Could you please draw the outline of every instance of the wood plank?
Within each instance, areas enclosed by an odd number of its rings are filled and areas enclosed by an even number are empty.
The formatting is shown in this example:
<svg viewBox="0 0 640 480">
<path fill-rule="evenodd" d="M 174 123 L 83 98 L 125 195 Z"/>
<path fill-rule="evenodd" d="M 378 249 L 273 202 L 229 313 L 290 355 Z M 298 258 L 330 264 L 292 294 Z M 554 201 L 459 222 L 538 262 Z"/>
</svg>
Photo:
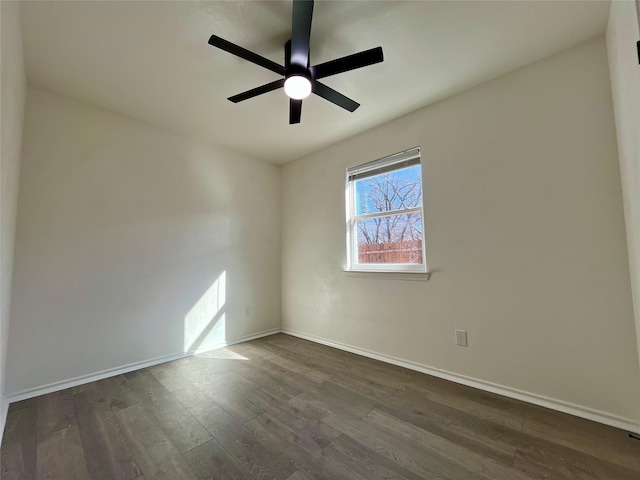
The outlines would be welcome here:
<svg viewBox="0 0 640 480">
<path fill-rule="evenodd" d="M 596 480 L 638 480 L 640 473 L 589 455 L 582 454 L 574 450 L 568 450 L 558 449 L 548 444 L 538 444 L 537 447 L 518 448 L 514 460 L 514 468 L 526 473 L 533 478 L 551 478 L 559 480 Z"/>
<path fill-rule="evenodd" d="M 164 395 L 150 400 L 144 404 L 155 420 L 160 425 L 176 447 L 182 453 L 190 450 L 208 441 L 212 438 L 205 428 L 193 417 L 177 399 L 170 395 Z"/>
<path fill-rule="evenodd" d="M 338 414 L 345 413 L 359 417 L 363 417 L 379 404 L 376 401 L 369 398 L 327 381 L 317 386 L 312 390 L 293 398 L 294 404 L 304 400 L 329 409 Z"/>
<path fill-rule="evenodd" d="M 513 429 L 500 423 L 490 421 L 481 416 L 477 416 L 431 400 L 422 396 L 408 395 L 404 392 L 397 395 L 383 406 L 378 406 L 379 410 L 426 430 L 448 440 L 492 458 L 506 465 L 511 465 L 515 454 L 516 447 L 527 445 L 525 438 L 518 429 Z"/>
<path fill-rule="evenodd" d="M 347 436 L 399 465 L 418 476 L 426 479 L 451 480 L 473 480 L 485 478 L 471 471 L 454 461 L 439 456 L 432 451 L 426 450 L 423 445 L 419 444 L 413 439 L 409 439 L 404 436 L 381 428 L 374 423 L 366 422 L 359 419 L 348 419 L 340 418 L 332 413 L 327 412 L 324 417 L 324 421 L 342 432 Z"/>
<path fill-rule="evenodd" d="M 403 438 L 414 443 L 437 458 L 447 461 L 461 467 L 477 476 L 489 480 L 526 480 L 528 476 L 508 466 L 502 464 L 482 454 L 466 448 L 397 418 L 379 410 L 372 410 L 365 419 L 365 423 L 371 423 L 394 438 Z"/>
<path fill-rule="evenodd" d="M 75 411 L 73 398 L 69 389 L 42 396 L 37 398 L 37 432 L 38 438 L 44 439 L 49 437 L 53 433 L 77 424 L 77 420 Z"/>
<path fill-rule="evenodd" d="M 357 365 L 351 370 L 350 375 L 360 378 L 375 382 L 379 384 L 395 390 L 402 389 L 415 385 L 415 379 L 419 373 L 393 365 L 371 360 L 371 363 L 367 364 Z"/>
<path fill-rule="evenodd" d="M 169 368 L 169 369 L 186 377 L 188 375 L 197 371 L 206 368 L 206 363 L 198 361 L 197 357 L 193 357 L 188 357 L 163 364 Z"/>
<path fill-rule="evenodd" d="M 82 446 L 79 431 L 77 425 L 73 425 L 66 428 L 56 430 L 46 436 L 39 439 L 37 450 L 37 479 L 46 479 L 85 480 L 89 478 L 89 473 L 85 460 L 85 455 Z"/>
<path fill-rule="evenodd" d="M 243 370 L 249 366 L 238 360 L 223 360 L 217 359 L 215 360 L 210 360 L 204 370 L 212 376 L 215 377 L 232 373 L 243 373 Z"/>
<path fill-rule="evenodd" d="M 184 455 L 200 479 L 207 480 L 243 480 L 251 477 L 250 472 L 237 459 L 224 449 L 216 439 L 211 440 L 191 450 Z"/>
<path fill-rule="evenodd" d="M 217 405 L 213 400 L 196 388 L 184 388 L 186 389 L 175 390 L 172 394 L 190 414 L 196 417 L 202 413 L 211 406 Z"/>
<path fill-rule="evenodd" d="M 351 359 L 343 359 L 342 351 L 323 346 L 318 349 L 318 345 L 302 340 L 291 341 L 275 335 L 264 339 L 265 343 L 281 348 L 280 354 L 285 356 L 287 351 L 292 357 L 318 370 L 331 373 L 344 372 L 348 372 L 354 365 L 354 361 L 361 361 L 363 357 L 355 356 Z"/>
<path fill-rule="evenodd" d="M 456 443 L 507 465 L 511 465 L 515 455 L 516 460 L 513 464 L 516 469 L 532 474 L 535 478 L 547 474 L 551 477 L 569 473 L 569 478 L 580 478 L 584 472 L 592 476 L 584 478 L 616 478 L 625 479 L 639 474 L 607 462 L 598 461 L 593 457 L 578 451 L 544 441 L 534 436 L 504 426 L 431 401 L 425 398 L 419 401 L 417 397 L 410 397 L 414 401 L 398 400 L 402 394 L 398 394 L 393 403 L 401 408 L 379 407 L 380 410 Z M 517 447 L 518 453 L 514 451 Z"/>
<path fill-rule="evenodd" d="M 321 383 L 329 379 L 330 375 L 318 371 L 295 362 L 289 361 L 283 358 L 274 356 L 260 358 L 256 363 L 254 367 L 258 371 L 263 371 L 275 376 L 286 379 L 287 383 L 301 391 L 312 388 L 315 383 Z"/>
<path fill-rule="evenodd" d="M 311 356 L 328 357 L 341 364 L 343 368 L 351 369 L 360 364 L 371 364 L 371 359 L 360 355 L 324 345 L 300 338 L 284 334 L 276 334 L 262 339 L 264 342 L 278 345 L 291 350 L 301 352 L 306 355 L 311 353 Z"/>
<path fill-rule="evenodd" d="M 523 428 L 524 432 L 556 444 L 569 447 L 609 462 L 640 472 L 640 441 L 631 441 L 626 433 L 620 430 L 566 414 L 536 407 L 536 413 L 527 415 Z"/>
<path fill-rule="evenodd" d="M 289 371 L 303 375 L 307 378 L 318 383 L 322 382 L 328 379 L 330 375 L 322 371 L 320 371 L 303 363 L 296 355 L 273 346 L 268 343 L 261 343 L 256 345 L 263 353 L 264 356 L 268 355 L 273 359 L 277 359 L 277 364 Z"/>
<path fill-rule="evenodd" d="M 147 369 L 134 372 L 138 374 L 132 377 L 133 372 L 125 375 L 126 381 L 126 388 L 134 392 L 144 401 L 156 402 L 160 399 L 170 394 L 170 392 L 160 383 L 156 377 L 151 374 Z"/>
<path fill-rule="evenodd" d="M 397 393 L 399 389 L 389 386 L 372 379 L 368 379 L 360 375 L 346 374 L 335 374 L 330 377 L 329 382 L 370 398 L 383 401 L 390 398 Z"/>
<path fill-rule="evenodd" d="M 0 478 L 4 480 L 13 480 L 36 479 L 36 442 L 34 437 L 33 441 L 27 445 L 21 443 L 5 445 L 0 449 Z"/>
<path fill-rule="evenodd" d="M 126 408 L 141 403 L 144 399 L 130 388 L 125 378 L 121 376 L 115 376 L 95 382 L 88 386 L 82 392 L 90 402 L 97 406 L 99 405 L 104 406 L 112 410 L 117 410 Z"/>
<path fill-rule="evenodd" d="M 35 478 L 36 474 L 37 424 L 37 411 L 38 399 L 34 398 L 11 404 L 8 411 L 2 443 L 0 450 L 0 478 L 9 480 Z"/>
<path fill-rule="evenodd" d="M 289 429 L 285 425 L 266 415 L 262 415 L 245 423 L 245 425 L 261 443 L 269 445 L 271 449 L 289 457 L 299 469 L 298 471 L 312 479 L 353 480 L 368 480 L 352 468 L 350 462 L 343 462 L 342 459 L 327 453 L 327 449 L 322 449 L 310 436 L 301 436 Z"/>
<path fill-rule="evenodd" d="M 208 372 L 205 368 L 202 368 L 184 372 L 180 374 L 191 384 L 191 386 L 199 387 L 212 379 L 215 375 Z M 190 388 L 189 386 L 184 388 Z"/>
<path fill-rule="evenodd" d="M 85 414 L 78 416 L 78 425 L 85 461 L 91 479 L 111 479 L 134 480 L 142 477 L 142 472 L 133 455 L 133 451 L 123 433 L 122 427 L 116 419 L 114 413 L 108 409 L 95 410 L 93 415 Z"/>
<path fill-rule="evenodd" d="M 115 411 L 115 416 L 122 427 L 124 437 L 132 449 L 136 463 L 138 464 L 144 476 L 149 479 L 159 478 L 176 480 L 181 479 L 188 480 L 198 478 L 188 463 L 173 444 L 162 429 L 147 410 L 143 403 Z"/>
<path fill-rule="evenodd" d="M 288 480 L 313 480 L 313 477 L 306 473 L 300 470 L 299 470 L 295 472 L 291 475 L 291 476 L 286 479 Z"/>
<path fill-rule="evenodd" d="M 419 396 L 442 404 L 447 405 L 475 416 L 484 418 L 490 421 L 501 424 L 509 428 L 521 430 L 525 419 L 525 414 L 518 407 L 526 408 L 527 404 L 493 394 L 432 377 L 429 382 L 422 381 L 416 381 L 416 384 L 406 388 L 407 392 L 400 392 L 396 396 Z"/>
<path fill-rule="evenodd" d="M 258 390 L 262 391 L 271 398 L 275 400 L 281 400 L 285 401 L 302 392 L 300 390 L 290 387 L 284 382 L 273 379 L 267 374 L 258 370 L 249 375 L 240 375 L 236 373 L 231 373 L 218 377 L 219 380 L 234 390 L 242 394 Z"/>
<path fill-rule="evenodd" d="M 321 457 L 322 452 L 322 448 L 311 435 L 294 431 L 281 422 L 266 414 L 263 414 L 245 423 L 244 426 L 263 442 L 274 446 L 283 453 L 287 452 L 286 454 L 294 460 L 298 459 L 298 464 L 303 464 L 317 460 Z"/>
<path fill-rule="evenodd" d="M 230 453 L 250 472 L 253 477 L 266 480 L 271 479 L 277 479 L 284 480 L 298 469 L 290 459 L 283 455 L 275 453 L 256 439 L 244 426 L 221 407 L 214 405 L 204 410 L 195 417 L 216 439 Z"/>
<path fill-rule="evenodd" d="M 155 378 L 170 392 L 185 388 L 189 388 L 193 386 L 192 383 L 179 373 L 178 372 L 168 368 L 161 369 L 150 369 L 150 371 Z"/>
<path fill-rule="evenodd" d="M 324 449 L 321 460 L 317 464 L 318 471 L 323 472 L 313 477 L 318 479 L 355 480 L 370 480 L 369 478 L 360 474 L 357 468 L 345 458 L 335 454 L 336 452 L 330 449 Z"/>
<path fill-rule="evenodd" d="M 242 395 L 230 388 L 217 378 L 210 377 L 202 380 L 198 385 L 199 390 L 223 408 L 241 422 L 251 419 L 264 412 L 261 408 Z"/>
<path fill-rule="evenodd" d="M 341 433 L 321 420 L 320 416 L 309 415 L 305 409 L 300 409 L 288 402 L 278 402 L 265 405 L 264 410 L 268 415 L 281 422 L 289 428 L 301 435 L 310 436 L 322 449 L 330 443 L 341 435 Z"/>
<path fill-rule="evenodd" d="M 404 468 L 394 461 L 392 461 L 345 435 L 342 435 L 329 445 L 327 450 L 343 458 L 343 463 L 348 463 L 360 473 L 364 478 L 371 479 L 421 480 L 421 477 Z"/>
</svg>

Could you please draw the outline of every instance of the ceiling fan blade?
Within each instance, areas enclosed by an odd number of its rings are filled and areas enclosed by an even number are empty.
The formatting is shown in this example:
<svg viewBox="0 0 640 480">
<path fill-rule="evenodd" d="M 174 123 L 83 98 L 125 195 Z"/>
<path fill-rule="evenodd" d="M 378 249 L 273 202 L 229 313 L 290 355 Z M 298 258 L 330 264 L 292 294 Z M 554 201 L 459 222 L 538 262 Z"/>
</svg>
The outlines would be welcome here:
<svg viewBox="0 0 640 480">
<path fill-rule="evenodd" d="M 207 42 L 211 45 L 265 68 L 283 76 L 285 75 L 285 68 L 282 66 L 268 59 L 246 49 L 221 38 L 213 34 Z"/>
<path fill-rule="evenodd" d="M 284 86 L 285 79 L 281 79 L 255 88 L 233 96 L 228 98 L 231 102 L 236 103 L 240 102 L 271 91 L 275 90 Z"/>
<path fill-rule="evenodd" d="M 313 93 L 351 112 L 355 111 L 360 105 L 360 104 L 345 96 L 325 85 L 317 81 L 314 80 L 312 88 Z"/>
<path fill-rule="evenodd" d="M 309 49 L 314 0 L 293 0 L 292 26 L 291 47 L 291 63 L 307 68 L 309 61 Z"/>
<path fill-rule="evenodd" d="M 319 79 L 344 72 L 360 68 L 384 61 L 382 47 L 377 47 L 372 49 L 361 52 L 323 63 L 315 66 L 311 68 L 312 74 L 315 78 Z"/>
<path fill-rule="evenodd" d="M 300 123 L 301 118 L 302 100 L 290 99 L 290 117 L 289 124 L 295 124 Z"/>
</svg>

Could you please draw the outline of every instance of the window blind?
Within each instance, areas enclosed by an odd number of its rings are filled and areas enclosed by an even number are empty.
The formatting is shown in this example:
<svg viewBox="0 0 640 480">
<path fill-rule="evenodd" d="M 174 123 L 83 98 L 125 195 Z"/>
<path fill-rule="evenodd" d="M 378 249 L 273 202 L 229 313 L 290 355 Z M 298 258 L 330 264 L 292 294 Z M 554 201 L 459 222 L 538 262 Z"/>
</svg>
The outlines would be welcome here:
<svg viewBox="0 0 640 480">
<path fill-rule="evenodd" d="M 420 147 L 417 147 L 382 158 L 360 165 L 348 168 L 347 171 L 347 177 L 348 181 L 352 181 L 385 173 L 402 168 L 420 164 Z"/>
</svg>

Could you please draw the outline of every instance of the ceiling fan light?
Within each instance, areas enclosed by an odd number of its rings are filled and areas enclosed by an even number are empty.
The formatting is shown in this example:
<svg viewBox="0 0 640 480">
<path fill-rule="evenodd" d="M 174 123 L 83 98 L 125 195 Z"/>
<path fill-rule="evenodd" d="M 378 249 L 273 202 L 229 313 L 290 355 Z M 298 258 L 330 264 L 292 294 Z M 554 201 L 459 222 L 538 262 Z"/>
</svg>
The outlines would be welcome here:
<svg viewBox="0 0 640 480">
<path fill-rule="evenodd" d="M 311 92 L 312 88 L 311 81 L 307 78 L 303 76 L 299 75 L 294 75 L 289 77 L 285 81 L 284 86 L 284 90 L 287 96 L 293 99 L 297 100 L 301 100 L 309 96 Z"/>
</svg>

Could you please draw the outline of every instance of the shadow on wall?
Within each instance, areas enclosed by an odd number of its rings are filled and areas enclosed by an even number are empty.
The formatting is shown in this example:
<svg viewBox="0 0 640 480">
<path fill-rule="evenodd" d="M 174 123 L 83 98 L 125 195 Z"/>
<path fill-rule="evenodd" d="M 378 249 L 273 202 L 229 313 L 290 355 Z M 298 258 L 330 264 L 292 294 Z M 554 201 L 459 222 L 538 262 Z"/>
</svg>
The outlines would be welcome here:
<svg viewBox="0 0 640 480">
<path fill-rule="evenodd" d="M 188 353 L 197 353 L 217 348 L 226 344 L 226 322 L 225 313 L 226 291 L 226 271 L 222 271 L 212 284 L 200 298 L 186 315 L 184 321 L 184 339 L 183 352 Z"/>
</svg>

